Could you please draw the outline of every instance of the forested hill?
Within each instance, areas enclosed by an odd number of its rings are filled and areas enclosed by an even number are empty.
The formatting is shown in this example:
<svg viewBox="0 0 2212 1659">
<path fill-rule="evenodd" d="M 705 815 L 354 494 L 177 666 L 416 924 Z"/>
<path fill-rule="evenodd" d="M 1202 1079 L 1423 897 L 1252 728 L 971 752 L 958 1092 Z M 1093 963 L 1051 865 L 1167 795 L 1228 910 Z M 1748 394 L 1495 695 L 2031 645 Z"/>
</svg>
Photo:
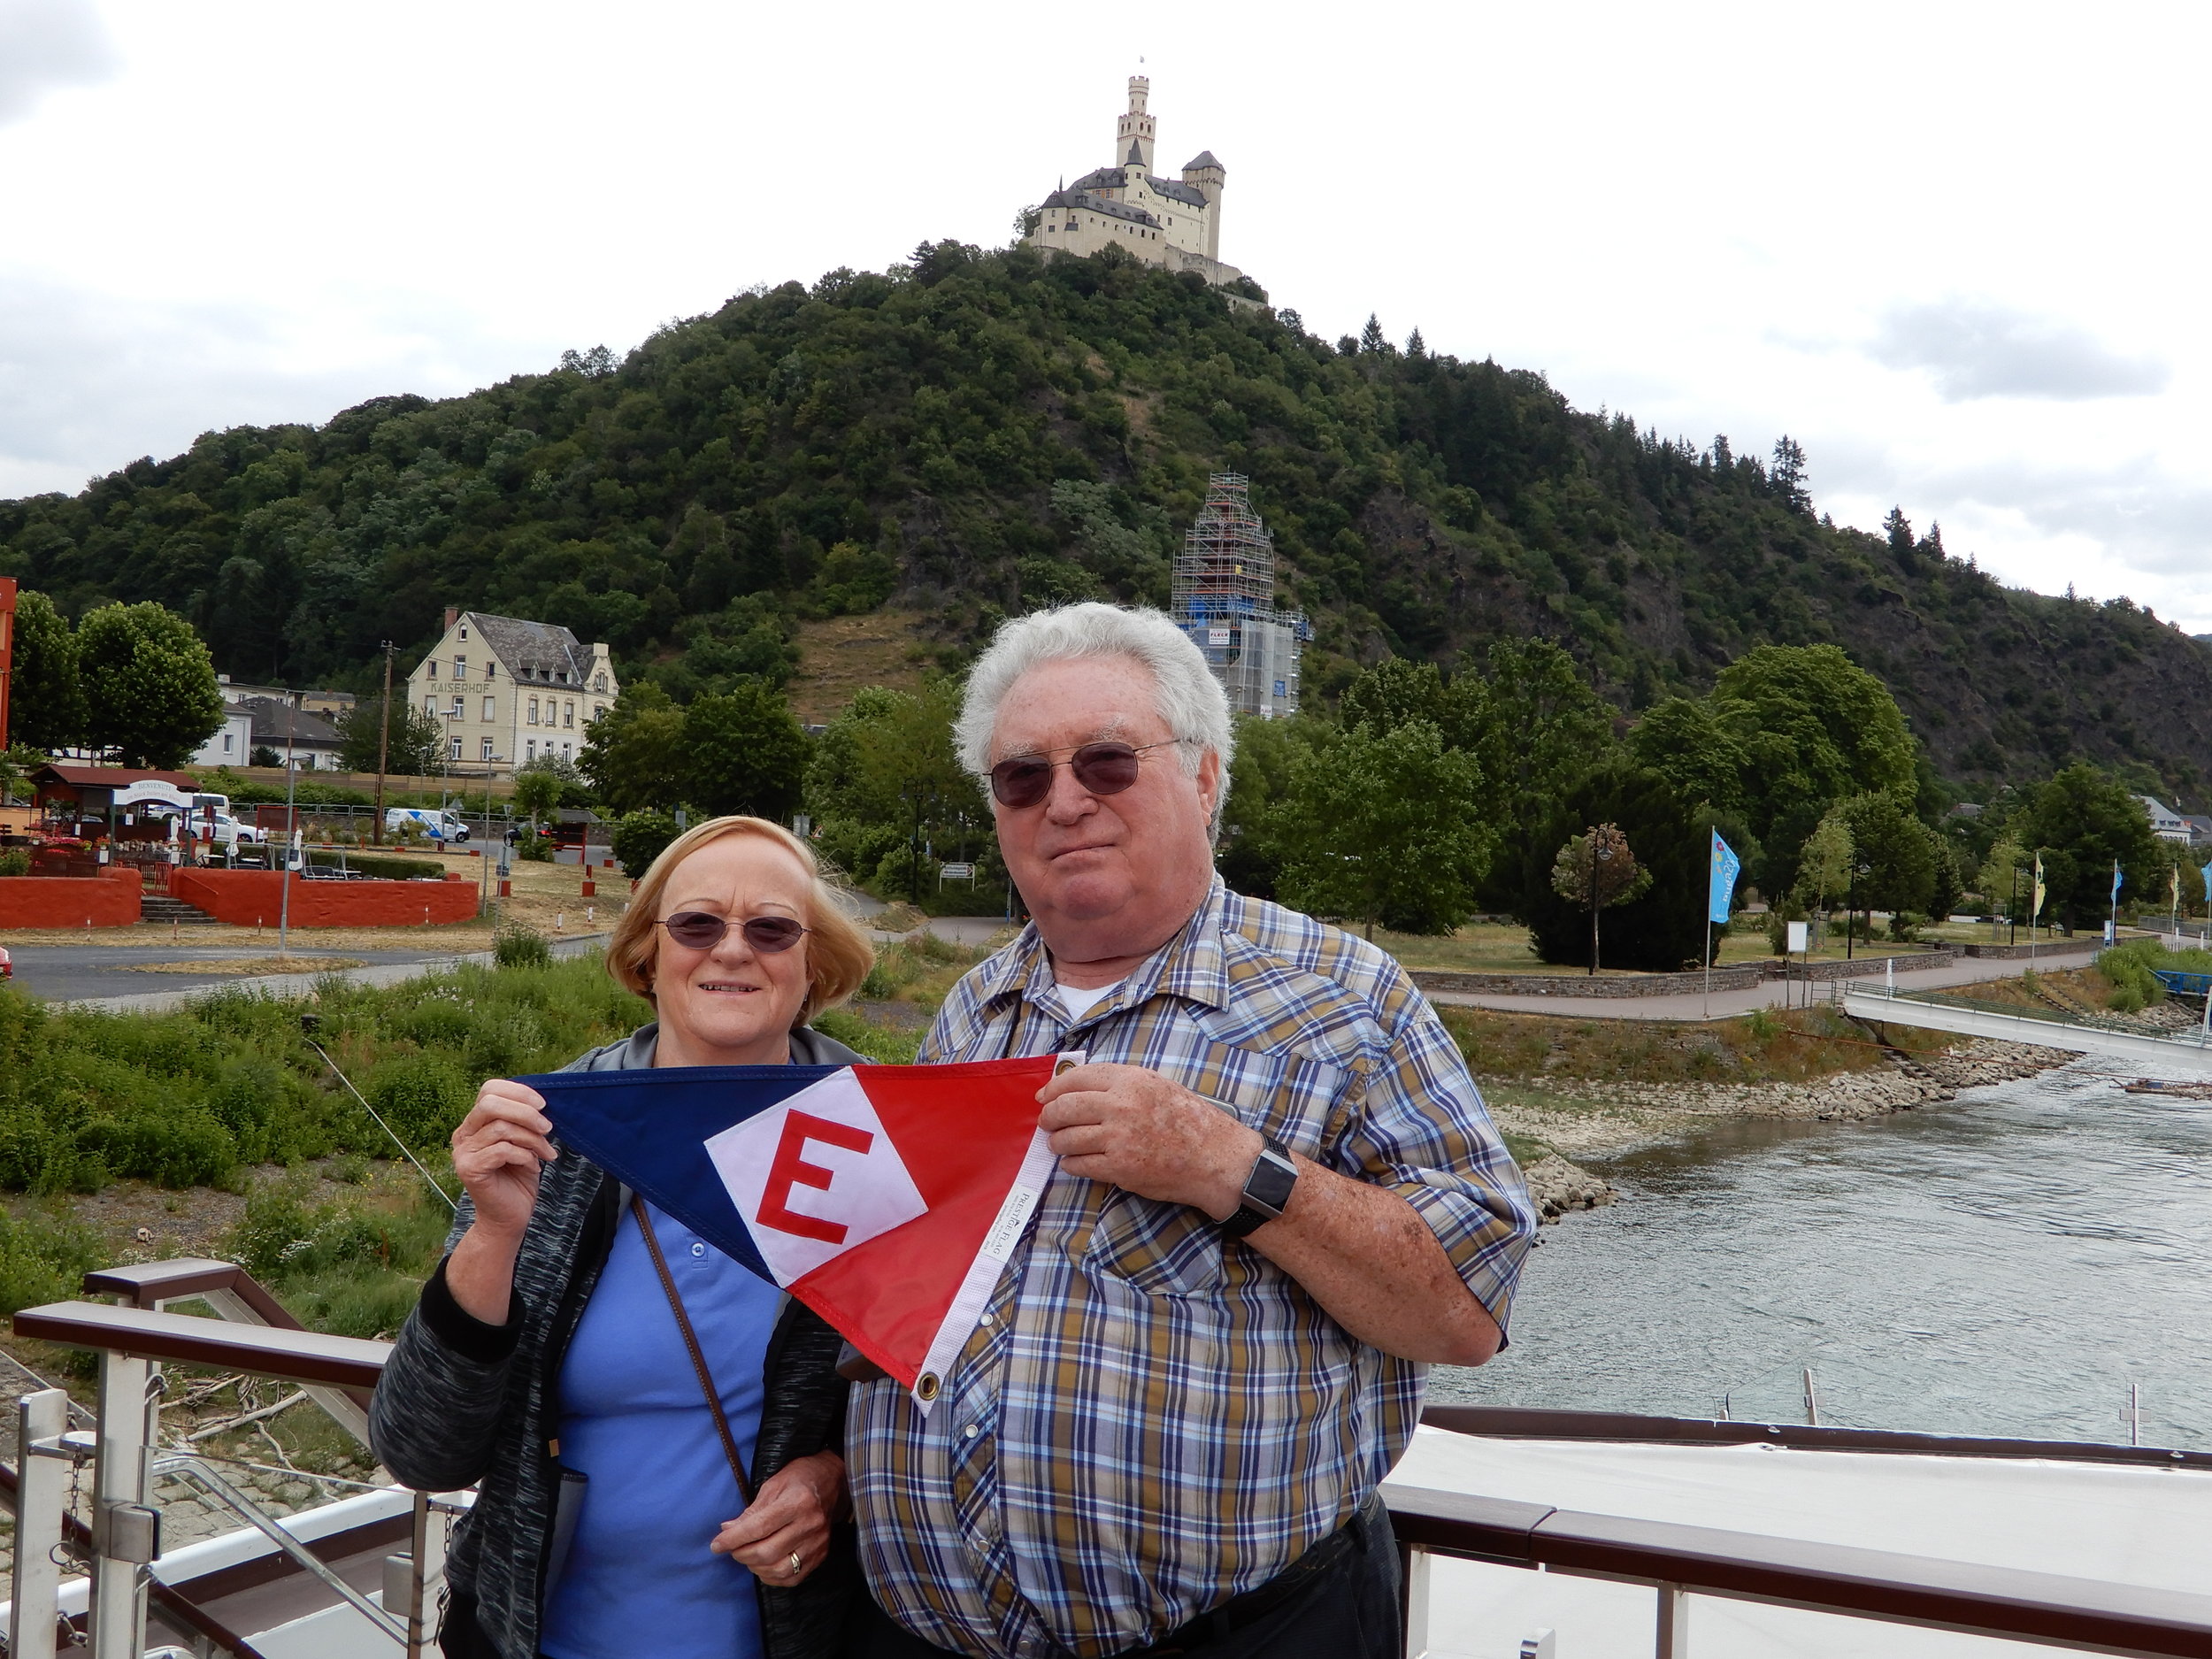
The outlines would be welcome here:
<svg viewBox="0 0 2212 1659">
<path fill-rule="evenodd" d="M 161 600 L 202 628 L 221 668 L 240 678 L 367 685 L 380 639 L 426 646 L 448 603 L 559 620 L 636 664 L 680 653 L 730 664 L 792 618 L 900 604 L 950 664 L 1002 612 L 1087 592 L 1165 601 L 1169 557 L 1212 469 L 1247 472 L 1283 556 L 1283 599 L 1317 618 L 1308 695 L 1332 696 L 1357 664 L 1389 652 L 1446 660 L 1502 634 L 1557 638 L 1624 711 L 1695 687 L 1753 643 L 1834 641 L 1890 684 L 1943 772 L 1962 781 L 2044 775 L 2065 756 L 2147 763 L 2192 795 L 2212 773 L 2212 651 L 2123 599 L 2098 604 L 2009 591 L 1928 537 L 1839 531 L 1816 518 L 1798 469 L 1640 432 L 1630 419 L 1576 412 L 1538 375 L 1366 339 L 1324 343 L 1298 322 L 1116 257 L 1054 263 L 941 243 L 887 274 L 845 272 L 737 296 L 713 315 L 666 327 L 620 362 L 599 350 L 462 398 L 383 397 L 311 426 L 209 433 L 181 457 L 136 462 L 83 492 L 0 503 L 0 566 L 74 612 L 106 598 Z"/>
</svg>

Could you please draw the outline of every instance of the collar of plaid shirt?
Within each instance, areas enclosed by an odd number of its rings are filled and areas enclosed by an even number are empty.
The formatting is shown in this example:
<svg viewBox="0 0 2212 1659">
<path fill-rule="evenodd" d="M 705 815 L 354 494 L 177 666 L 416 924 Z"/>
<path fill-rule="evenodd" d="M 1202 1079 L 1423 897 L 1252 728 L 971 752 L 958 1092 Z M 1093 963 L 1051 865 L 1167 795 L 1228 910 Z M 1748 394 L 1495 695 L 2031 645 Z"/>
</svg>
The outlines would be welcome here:
<svg viewBox="0 0 2212 1659">
<path fill-rule="evenodd" d="M 1041 1202 L 1031 1237 L 926 1419 L 893 1383 L 856 1388 L 847 1448 L 872 1590 L 899 1623 L 940 1647 L 999 1659 L 1096 1659 L 1139 1647 L 1278 1573 L 1342 1522 L 1394 1463 L 1417 1418 L 1425 1369 L 1356 1343 L 1257 1251 L 1227 1241 L 1202 1213 L 1057 1174 Z M 1324 1164 L 1401 1192 L 1437 1233 L 1448 1256 L 1502 1324 L 1535 1218 L 1455 1045 L 1395 963 L 1373 947 L 1278 906 L 1229 893 L 1217 881 L 1188 926 L 1071 1029 L 1034 927 L 955 987 L 922 1048 L 925 1061 L 961 1061 L 1082 1045 L 1094 1058 L 1158 1070 Z"/>
</svg>

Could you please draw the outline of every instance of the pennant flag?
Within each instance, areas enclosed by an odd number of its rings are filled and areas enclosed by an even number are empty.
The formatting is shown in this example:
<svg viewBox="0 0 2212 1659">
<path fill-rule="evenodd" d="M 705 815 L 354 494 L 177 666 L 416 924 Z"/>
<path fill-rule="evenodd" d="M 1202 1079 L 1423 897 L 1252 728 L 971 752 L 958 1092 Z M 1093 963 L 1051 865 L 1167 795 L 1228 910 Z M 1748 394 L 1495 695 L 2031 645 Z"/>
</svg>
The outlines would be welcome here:
<svg viewBox="0 0 2212 1659">
<path fill-rule="evenodd" d="M 1740 859 L 1716 831 L 1711 836 L 1711 864 L 1709 895 L 1709 917 L 1713 923 L 1725 926 L 1730 919 L 1733 889 L 1740 870 Z"/>
<path fill-rule="evenodd" d="M 597 1164 L 751 1271 L 810 1307 L 929 1409 L 1020 1240 L 1055 1166 L 1035 1095 L 1059 1066 L 1081 1061 L 1076 1055 L 938 1066 L 741 1066 L 546 1074 L 518 1079 L 543 1094 L 557 1140 Z"/>
<path fill-rule="evenodd" d="M 2203 879 L 2205 893 L 2205 899 L 2208 905 L 2212 905 L 2212 863 L 2208 863 L 2206 866 L 2202 867 L 2200 872 Z"/>
<path fill-rule="evenodd" d="M 2116 901 L 2124 884 L 2124 876 L 2119 862 L 2116 859 L 2114 863 L 2112 874 L 2111 898 Z"/>
<path fill-rule="evenodd" d="M 2035 858 L 2032 887 L 2032 925 L 2038 919 L 2045 900 L 2046 889 L 2043 865 L 2039 851 Z"/>
</svg>

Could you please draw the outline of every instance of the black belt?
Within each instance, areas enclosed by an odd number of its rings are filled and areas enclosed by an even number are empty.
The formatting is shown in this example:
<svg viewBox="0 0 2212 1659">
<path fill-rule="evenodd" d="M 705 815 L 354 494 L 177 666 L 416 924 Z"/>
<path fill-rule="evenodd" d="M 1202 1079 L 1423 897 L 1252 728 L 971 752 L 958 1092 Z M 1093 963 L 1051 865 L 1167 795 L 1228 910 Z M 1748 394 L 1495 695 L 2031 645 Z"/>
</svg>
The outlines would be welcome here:
<svg viewBox="0 0 2212 1659">
<path fill-rule="evenodd" d="M 1192 1652 L 1251 1624 L 1279 1608 L 1356 1550 L 1363 1552 L 1369 1547 L 1363 1526 L 1386 1516 L 1379 1492 L 1371 1495 L 1344 1525 L 1305 1551 L 1292 1565 L 1271 1579 L 1180 1625 L 1156 1643 L 1118 1655 L 1116 1659 L 1155 1659 Z"/>
</svg>

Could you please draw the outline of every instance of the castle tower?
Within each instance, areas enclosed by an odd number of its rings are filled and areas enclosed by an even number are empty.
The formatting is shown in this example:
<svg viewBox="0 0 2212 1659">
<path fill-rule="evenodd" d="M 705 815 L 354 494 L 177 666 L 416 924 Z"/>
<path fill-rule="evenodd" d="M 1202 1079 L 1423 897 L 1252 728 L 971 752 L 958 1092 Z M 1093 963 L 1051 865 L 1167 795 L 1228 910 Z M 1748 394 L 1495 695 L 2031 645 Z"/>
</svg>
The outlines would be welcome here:
<svg viewBox="0 0 2212 1659">
<path fill-rule="evenodd" d="M 1137 165 L 1148 176 L 1155 171 L 1155 119 L 1147 112 L 1149 84 L 1148 76 L 1132 76 L 1128 82 L 1129 109 L 1118 119 L 1115 148 L 1111 165 L 1118 167 Z M 1133 144 L 1136 159 L 1132 159 Z"/>
<path fill-rule="evenodd" d="M 1182 180 L 1199 190 L 1207 201 L 1205 244 L 1203 251 L 1208 257 L 1217 261 L 1219 257 L 1221 203 L 1225 180 L 1225 170 L 1210 150 L 1202 152 L 1182 168 Z"/>
</svg>

